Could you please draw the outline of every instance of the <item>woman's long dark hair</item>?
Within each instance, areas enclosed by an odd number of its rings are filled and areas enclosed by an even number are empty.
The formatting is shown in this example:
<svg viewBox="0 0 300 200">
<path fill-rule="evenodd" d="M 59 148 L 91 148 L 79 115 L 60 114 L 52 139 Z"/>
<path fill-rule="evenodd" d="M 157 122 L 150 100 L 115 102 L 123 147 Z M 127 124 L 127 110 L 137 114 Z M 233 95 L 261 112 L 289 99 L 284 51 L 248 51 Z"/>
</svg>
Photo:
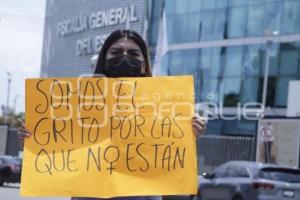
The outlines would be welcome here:
<svg viewBox="0 0 300 200">
<path fill-rule="evenodd" d="M 150 62 L 150 58 L 147 46 L 143 39 L 141 37 L 137 32 L 130 30 L 116 30 L 109 35 L 105 41 L 98 56 L 98 59 L 96 67 L 94 74 L 103 74 L 105 68 L 106 60 L 106 55 L 108 50 L 111 46 L 114 43 L 119 39 L 127 37 L 127 38 L 132 40 L 138 45 L 142 52 L 144 58 L 145 66 L 145 72 L 147 77 L 151 77 L 152 75 Z"/>
</svg>

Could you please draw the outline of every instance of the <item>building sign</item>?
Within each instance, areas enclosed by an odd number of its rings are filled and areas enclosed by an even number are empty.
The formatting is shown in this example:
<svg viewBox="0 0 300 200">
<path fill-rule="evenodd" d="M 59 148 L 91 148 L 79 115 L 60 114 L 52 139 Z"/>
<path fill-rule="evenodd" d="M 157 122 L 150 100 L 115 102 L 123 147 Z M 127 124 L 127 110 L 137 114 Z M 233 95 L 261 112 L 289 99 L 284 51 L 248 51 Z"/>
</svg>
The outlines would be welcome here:
<svg viewBox="0 0 300 200">
<path fill-rule="evenodd" d="M 129 7 L 112 8 L 104 11 L 98 11 L 90 13 L 91 14 L 82 13 L 79 15 L 57 23 L 57 37 L 65 37 L 73 34 L 80 33 L 87 31 L 91 31 L 96 29 L 128 23 L 137 22 L 138 18 L 136 15 L 136 7 L 132 5 Z M 93 37 L 92 36 L 83 38 L 76 41 L 76 56 L 83 56 L 93 54 L 95 54 L 100 51 L 101 47 L 105 40 L 108 35 L 107 34 L 98 35 Z"/>
<path fill-rule="evenodd" d="M 271 123 L 267 124 L 263 124 L 265 125 L 261 127 L 260 130 L 259 134 L 260 138 L 261 141 L 266 142 L 270 142 L 274 140 L 273 135 L 273 127 Z"/>
<path fill-rule="evenodd" d="M 135 6 L 129 6 L 131 7 L 114 8 L 104 11 L 98 11 L 90 13 L 91 14 L 82 13 L 79 15 L 63 21 L 57 23 L 57 32 L 58 36 L 64 36 L 82 32 L 90 30 L 92 30 L 104 27 L 118 25 L 126 23 L 127 21 L 134 22 L 138 21 L 138 19 L 135 13 Z"/>
</svg>

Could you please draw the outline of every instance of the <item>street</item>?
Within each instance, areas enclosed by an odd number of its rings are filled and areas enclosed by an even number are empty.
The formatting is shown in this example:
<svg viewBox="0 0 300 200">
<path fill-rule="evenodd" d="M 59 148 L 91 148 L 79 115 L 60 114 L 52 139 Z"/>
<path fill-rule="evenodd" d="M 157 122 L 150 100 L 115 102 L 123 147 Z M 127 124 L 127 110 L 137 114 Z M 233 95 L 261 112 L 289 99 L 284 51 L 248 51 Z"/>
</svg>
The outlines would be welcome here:
<svg viewBox="0 0 300 200">
<path fill-rule="evenodd" d="M 3 187 L 0 187 L 0 199 L 3 200 L 67 200 L 71 198 L 40 198 L 42 197 L 28 198 L 20 197 L 19 192 L 20 191 L 19 184 L 8 184 Z"/>
</svg>

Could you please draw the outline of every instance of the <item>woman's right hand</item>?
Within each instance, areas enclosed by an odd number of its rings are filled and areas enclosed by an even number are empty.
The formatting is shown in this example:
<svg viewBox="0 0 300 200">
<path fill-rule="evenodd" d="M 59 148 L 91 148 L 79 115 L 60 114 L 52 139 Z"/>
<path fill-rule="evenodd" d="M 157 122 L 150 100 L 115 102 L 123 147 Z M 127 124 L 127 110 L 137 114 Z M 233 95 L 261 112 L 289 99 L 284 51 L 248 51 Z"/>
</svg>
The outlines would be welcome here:
<svg viewBox="0 0 300 200">
<path fill-rule="evenodd" d="M 23 121 L 19 119 L 18 121 L 21 123 L 21 127 L 18 130 L 18 137 L 20 141 L 21 146 L 23 149 L 24 145 L 24 141 L 26 137 L 30 137 L 32 134 L 25 126 L 25 125 L 24 121 Z"/>
</svg>

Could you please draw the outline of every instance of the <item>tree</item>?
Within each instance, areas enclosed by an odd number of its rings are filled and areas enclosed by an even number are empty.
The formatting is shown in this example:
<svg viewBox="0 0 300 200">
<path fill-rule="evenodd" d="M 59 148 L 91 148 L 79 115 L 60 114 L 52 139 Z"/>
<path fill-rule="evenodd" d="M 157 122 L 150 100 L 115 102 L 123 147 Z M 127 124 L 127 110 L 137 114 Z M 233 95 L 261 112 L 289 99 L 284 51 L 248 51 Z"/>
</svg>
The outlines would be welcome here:
<svg viewBox="0 0 300 200">
<path fill-rule="evenodd" d="M 24 114 L 24 112 L 20 112 L 17 114 L 16 114 L 12 112 L 10 112 L 8 116 L 8 118 L 7 125 L 8 123 L 11 128 L 17 128 L 21 126 L 21 122 L 17 120 L 20 119 L 23 121 L 24 121 L 25 112 Z M 4 116 L 0 116 L 0 124 L 4 124 L 5 122 Z"/>
</svg>

